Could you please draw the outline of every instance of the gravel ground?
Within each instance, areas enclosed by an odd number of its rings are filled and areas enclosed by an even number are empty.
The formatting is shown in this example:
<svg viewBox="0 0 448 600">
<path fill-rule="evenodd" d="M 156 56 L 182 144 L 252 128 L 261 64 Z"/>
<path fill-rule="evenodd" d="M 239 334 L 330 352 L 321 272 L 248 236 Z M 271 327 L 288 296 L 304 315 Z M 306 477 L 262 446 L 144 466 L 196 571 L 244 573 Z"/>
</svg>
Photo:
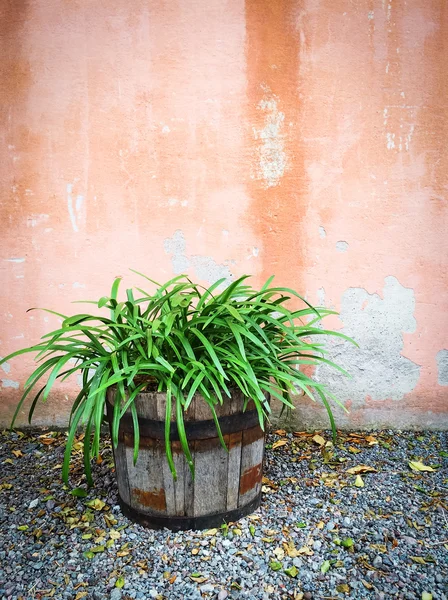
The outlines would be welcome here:
<svg viewBox="0 0 448 600">
<path fill-rule="evenodd" d="M 387 432 L 342 434 L 333 448 L 328 432 L 287 434 L 278 430 L 268 438 L 262 508 L 255 514 L 225 528 L 203 532 L 150 531 L 133 524 L 120 514 L 109 443 L 103 445 L 100 464 L 95 465 L 96 487 L 84 497 L 73 496 L 61 485 L 60 472 L 65 434 L 59 433 L 36 435 L 4 433 L 0 438 L 1 481 L 0 486 L 0 598 L 13 600 L 33 598 L 120 600 L 156 598 L 163 599 L 311 599 L 350 598 L 448 600 L 448 433 Z M 72 474 L 72 483 L 83 486 L 81 456 L 77 456 Z"/>
</svg>

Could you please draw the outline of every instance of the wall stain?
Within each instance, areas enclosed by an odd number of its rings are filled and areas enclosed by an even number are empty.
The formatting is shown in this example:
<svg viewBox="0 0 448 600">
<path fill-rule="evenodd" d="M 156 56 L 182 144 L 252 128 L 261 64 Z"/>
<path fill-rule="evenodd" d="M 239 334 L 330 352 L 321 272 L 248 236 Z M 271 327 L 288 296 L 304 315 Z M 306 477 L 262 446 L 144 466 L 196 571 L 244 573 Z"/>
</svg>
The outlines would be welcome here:
<svg viewBox="0 0 448 600">
<path fill-rule="evenodd" d="M 263 263 L 261 274 L 263 281 L 274 273 L 279 284 L 283 282 L 302 287 L 297 280 L 303 263 L 301 241 L 301 232 L 306 211 L 306 202 L 301 145 L 298 134 L 300 123 L 299 46 L 299 34 L 297 26 L 297 2 L 290 0 L 279 2 L 261 2 L 257 0 L 245 0 L 246 30 L 246 49 L 248 146 L 251 150 L 252 165 L 247 186 L 252 205 L 246 214 L 262 249 L 260 256 Z M 285 259 L 285 254 L 294 257 L 294 263 Z"/>
</svg>

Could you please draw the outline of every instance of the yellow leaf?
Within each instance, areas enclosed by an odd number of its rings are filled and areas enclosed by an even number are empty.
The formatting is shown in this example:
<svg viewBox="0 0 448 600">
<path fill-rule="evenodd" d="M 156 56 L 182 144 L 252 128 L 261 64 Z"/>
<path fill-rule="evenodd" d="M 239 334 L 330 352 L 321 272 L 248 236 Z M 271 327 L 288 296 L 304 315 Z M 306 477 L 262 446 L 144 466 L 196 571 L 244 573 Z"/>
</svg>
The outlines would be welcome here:
<svg viewBox="0 0 448 600">
<path fill-rule="evenodd" d="M 321 521 L 315 526 L 319 529 L 323 529 L 325 524 L 323 523 L 325 522 Z"/>
<path fill-rule="evenodd" d="M 285 553 L 283 549 L 279 547 L 276 547 L 273 552 L 276 557 L 277 557 L 279 561 L 283 560 Z"/>
<path fill-rule="evenodd" d="M 360 473 L 376 472 L 378 471 L 374 468 L 366 465 L 357 465 L 357 466 L 347 469 L 346 473 L 356 475 Z"/>
<path fill-rule="evenodd" d="M 346 584 L 339 584 L 341 585 L 337 585 L 336 589 L 338 592 L 345 593 L 350 593 L 350 589 L 348 585 Z"/>
<path fill-rule="evenodd" d="M 313 555 L 313 551 L 307 546 L 303 546 L 297 551 L 299 555 L 305 555 L 309 556 Z"/>
<path fill-rule="evenodd" d="M 427 564 L 423 557 L 415 556 L 411 556 L 410 558 L 415 562 L 423 565 Z"/>
<path fill-rule="evenodd" d="M 354 453 L 360 453 L 361 451 L 361 450 L 353 446 L 349 446 L 348 448 L 349 452 Z"/>
<path fill-rule="evenodd" d="M 105 505 L 105 502 L 97 498 L 98 499 L 91 500 L 85 503 L 86 505 L 94 509 L 95 510 L 99 511 L 103 509 Z"/>
<path fill-rule="evenodd" d="M 286 433 L 286 431 L 282 429 L 274 431 L 275 434 L 280 436 L 284 436 Z"/>
<path fill-rule="evenodd" d="M 80 593 L 79 591 L 75 597 L 75 600 L 80 600 L 85 597 L 87 596 L 88 592 L 86 591 L 81 591 Z"/>
<path fill-rule="evenodd" d="M 212 528 L 214 529 L 205 530 L 207 531 L 203 532 L 203 536 L 213 536 L 217 534 L 218 530 L 217 528 Z"/>
<path fill-rule="evenodd" d="M 365 485 L 363 480 L 361 476 L 359 475 L 357 475 L 354 483 L 355 487 L 361 488 Z"/>
<path fill-rule="evenodd" d="M 312 439 L 314 442 L 320 446 L 324 446 L 325 444 L 325 440 L 323 437 L 319 435 L 315 435 Z"/>
<path fill-rule="evenodd" d="M 202 583 L 206 581 L 207 581 L 208 577 L 204 576 L 199 575 L 201 574 L 195 574 L 195 573 L 190 575 L 190 579 L 195 582 L 198 583 Z"/>
<path fill-rule="evenodd" d="M 284 446 L 289 442 L 286 440 L 279 440 L 275 442 L 274 442 L 272 446 L 272 448 L 273 450 L 280 447 Z"/>
<path fill-rule="evenodd" d="M 109 533 L 110 538 L 113 540 L 115 540 L 120 539 L 121 535 L 120 532 L 119 532 L 115 530 L 110 530 Z"/>
<path fill-rule="evenodd" d="M 410 468 L 414 471 L 421 472 L 434 472 L 434 469 L 430 467 L 423 464 L 422 462 L 418 461 L 411 461 L 408 463 Z"/>
<path fill-rule="evenodd" d="M 197 548 L 193 548 L 191 552 L 192 555 L 197 555 L 199 553 L 199 549 Z"/>
</svg>

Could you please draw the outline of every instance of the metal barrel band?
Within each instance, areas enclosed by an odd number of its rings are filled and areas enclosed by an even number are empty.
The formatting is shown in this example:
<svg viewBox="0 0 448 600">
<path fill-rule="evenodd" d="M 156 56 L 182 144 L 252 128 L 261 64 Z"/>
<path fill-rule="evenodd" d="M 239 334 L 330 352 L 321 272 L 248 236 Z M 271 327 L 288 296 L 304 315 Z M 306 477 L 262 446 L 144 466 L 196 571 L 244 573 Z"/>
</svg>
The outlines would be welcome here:
<svg viewBox="0 0 448 600">
<path fill-rule="evenodd" d="M 223 435 L 235 433 L 245 429 L 250 429 L 259 424 L 257 410 L 244 413 L 240 413 L 217 418 Z M 186 435 L 189 440 L 203 440 L 217 437 L 216 426 L 214 420 L 205 420 L 203 421 L 184 421 Z M 149 438 L 165 440 L 165 422 L 139 417 L 140 436 Z M 129 433 L 133 432 L 133 426 L 132 417 L 126 414 L 121 418 L 120 428 L 123 433 Z M 177 442 L 180 439 L 176 423 L 172 422 L 170 428 L 170 439 Z"/>
<path fill-rule="evenodd" d="M 127 517 L 145 527 L 156 529 L 161 529 L 166 528 L 174 531 L 178 531 L 190 529 L 209 529 L 214 527 L 218 527 L 229 522 L 234 522 L 249 514 L 253 513 L 261 504 L 261 492 L 251 502 L 236 509 L 224 512 L 195 517 L 183 516 L 159 516 L 149 515 L 133 508 L 123 501 L 120 496 L 119 500 L 122 511 Z"/>
</svg>

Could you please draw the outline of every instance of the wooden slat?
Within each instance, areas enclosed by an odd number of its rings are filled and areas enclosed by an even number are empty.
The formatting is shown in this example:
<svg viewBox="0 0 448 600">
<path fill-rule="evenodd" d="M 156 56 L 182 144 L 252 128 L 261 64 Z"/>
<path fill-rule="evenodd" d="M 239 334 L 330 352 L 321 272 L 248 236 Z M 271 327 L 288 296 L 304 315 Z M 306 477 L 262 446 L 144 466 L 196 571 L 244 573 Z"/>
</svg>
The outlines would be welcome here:
<svg viewBox="0 0 448 600">
<path fill-rule="evenodd" d="M 242 440 L 240 480 L 239 507 L 243 506 L 253 500 L 259 494 L 261 489 L 262 467 L 264 451 L 264 437 L 259 429 L 259 439 L 254 439 L 254 432 L 250 430 L 243 431 Z"/>
<path fill-rule="evenodd" d="M 194 484 L 194 497 L 193 501 L 194 511 L 194 516 L 198 516 L 226 511 L 227 502 L 227 485 L 228 455 L 225 449 L 221 445 L 211 448 L 206 452 L 201 453 L 195 452 L 195 466 L 196 474 Z"/>
<path fill-rule="evenodd" d="M 227 435 L 225 438 L 226 443 L 229 450 L 228 457 L 227 482 L 227 510 L 232 510 L 238 508 L 240 479 L 241 457 L 242 432 Z"/>
<path fill-rule="evenodd" d="M 166 490 L 162 467 L 162 447 L 146 448 L 140 448 L 138 459 L 136 465 L 133 464 L 133 451 L 132 447 L 126 447 L 126 458 L 130 495 L 130 505 L 134 508 L 141 511 L 156 514 L 167 514 Z"/>
<path fill-rule="evenodd" d="M 117 448 L 113 449 L 118 488 L 119 494 L 123 502 L 130 505 L 130 497 L 128 473 L 127 469 L 126 448 L 125 444 L 118 442 Z"/>
</svg>

